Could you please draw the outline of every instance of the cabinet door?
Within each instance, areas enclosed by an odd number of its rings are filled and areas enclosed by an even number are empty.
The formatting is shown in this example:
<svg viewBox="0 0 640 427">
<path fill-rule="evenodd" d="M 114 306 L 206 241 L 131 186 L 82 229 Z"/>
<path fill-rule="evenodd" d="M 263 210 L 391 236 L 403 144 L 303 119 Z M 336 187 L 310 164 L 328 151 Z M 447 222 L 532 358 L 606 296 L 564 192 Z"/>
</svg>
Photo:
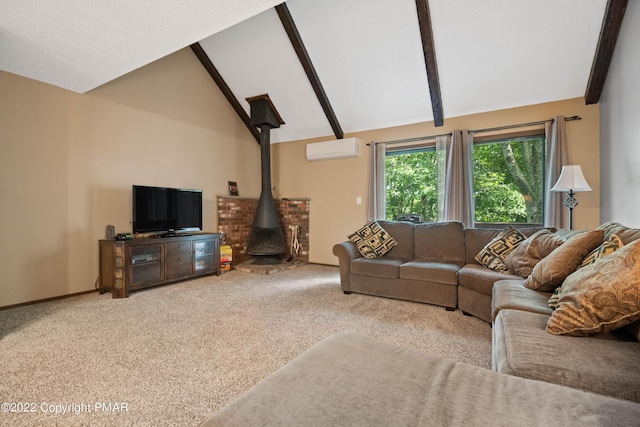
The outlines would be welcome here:
<svg viewBox="0 0 640 427">
<path fill-rule="evenodd" d="M 164 244 L 150 244 L 148 245 L 128 246 L 130 265 L 129 277 L 131 278 L 128 288 L 132 289 L 164 280 Z"/>
<path fill-rule="evenodd" d="M 190 240 L 185 239 L 181 241 L 166 243 L 166 269 L 165 271 L 167 280 L 190 276 L 192 273 L 192 248 Z"/>
<path fill-rule="evenodd" d="M 217 237 L 210 238 L 193 241 L 193 266 L 194 274 L 199 274 L 218 271 L 219 267 L 219 241 Z"/>
</svg>

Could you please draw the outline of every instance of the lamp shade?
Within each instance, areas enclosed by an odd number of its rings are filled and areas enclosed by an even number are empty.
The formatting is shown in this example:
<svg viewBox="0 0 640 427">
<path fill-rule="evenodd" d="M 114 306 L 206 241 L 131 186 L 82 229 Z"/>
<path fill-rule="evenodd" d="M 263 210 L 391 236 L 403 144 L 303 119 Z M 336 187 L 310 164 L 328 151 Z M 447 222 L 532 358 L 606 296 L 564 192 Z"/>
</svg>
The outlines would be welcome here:
<svg viewBox="0 0 640 427">
<path fill-rule="evenodd" d="M 584 192 L 592 190 L 584 176 L 580 165 L 564 165 L 562 169 L 559 179 L 551 190 L 555 192 L 567 192 L 571 191 L 576 192 Z"/>
</svg>

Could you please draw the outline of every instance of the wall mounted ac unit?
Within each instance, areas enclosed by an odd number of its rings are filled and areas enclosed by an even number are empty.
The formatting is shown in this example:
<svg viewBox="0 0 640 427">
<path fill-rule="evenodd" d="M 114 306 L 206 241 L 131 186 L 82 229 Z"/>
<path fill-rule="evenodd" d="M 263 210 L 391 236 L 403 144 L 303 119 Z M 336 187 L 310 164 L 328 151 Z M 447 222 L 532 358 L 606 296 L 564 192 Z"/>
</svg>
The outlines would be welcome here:
<svg viewBox="0 0 640 427">
<path fill-rule="evenodd" d="M 358 157 L 360 153 L 360 144 L 358 138 L 345 138 L 343 139 L 307 144 L 306 149 L 306 154 L 307 160 L 312 161 L 338 159 L 356 157 Z"/>
</svg>

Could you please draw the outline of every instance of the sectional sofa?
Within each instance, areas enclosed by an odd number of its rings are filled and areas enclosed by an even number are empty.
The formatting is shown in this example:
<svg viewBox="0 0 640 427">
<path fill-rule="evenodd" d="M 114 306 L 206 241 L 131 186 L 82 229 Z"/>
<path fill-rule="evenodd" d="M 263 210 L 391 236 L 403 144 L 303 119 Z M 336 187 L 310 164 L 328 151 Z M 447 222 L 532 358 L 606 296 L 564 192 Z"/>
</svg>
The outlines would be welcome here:
<svg viewBox="0 0 640 427">
<path fill-rule="evenodd" d="M 566 276 L 567 271 L 573 270 L 569 256 L 571 251 L 561 251 L 568 248 L 561 246 L 537 264 L 531 276 L 524 279 L 509 279 L 497 281 L 492 289 L 492 364 L 495 371 L 521 377 L 549 382 L 623 399 L 640 402 L 640 322 L 638 314 L 640 305 L 640 230 L 627 228 L 615 223 L 607 223 L 590 233 L 603 232 L 601 248 L 618 238 L 622 248 Z M 555 274 L 562 278 L 556 309 L 550 307 L 551 288 L 530 279 L 534 276 L 545 276 L 547 282 Z M 570 240 L 575 242 L 587 232 Z"/>
<path fill-rule="evenodd" d="M 405 221 L 379 221 L 378 223 L 394 239 L 396 245 L 383 255 L 369 258 L 363 256 L 354 242 L 349 240 L 337 244 L 332 248 L 339 261 L 341 288 L 345 294 L 359 293 L 440 305 L 450 310 L 458 309 L 491 323 L 491 302 L 493 282 L 503 279 L 520 279 L 516 275 L 495 271 L 480 264 L 475 256 L 504 229 L 465 229 L 462 223 L 455 221 L 449 222 L 416 224 Z M 541 228 L 528 228 L 519 230 L 527 237 L 536 232 Z"/>
<path fill-rule="evenodd" d="M 614 331 L 596 334 L 592 336 L 578 336 L 556 335 L 545 332 L 552 312 L 547 303 L 549 294 L 535 291 L 524 287 L 521 280 L 504 280 L 495 283 L 493 314 L 495 318 L 492 330 L 492 367 L 494 371 L 515 376 L 557 384 L 622 399 L 640 402 L 640 343 L 639 322 Z"/>
<path fill-rule="evenodd" d="M 367 225 L 350 236 L 350 240 L 334 245 L 333 252 L 339 259 L 341 286 L 344 293 L 361 293 L 440 305 L 450 309 L 458 308 L 492 324 L 493 369 L 498 372 L 567 386 L 629 400 L 640 402 L 640 371 L 636 368 L 640 357 L 640 230 L 628 228 L 616 223 L 607 223 L 593 230 L 560 230 L 540 228 L 521 229 L 518 236 L 507 230 L 466 229 L 458 222 L 415 224 L 407 222 L 377 221 L 382 231 Z M 592 286 L 592 301 L 576 308 L 579 297 L 575 290 L 566 295 L 561 310 L 553 310 L 549 303 L 554 291 L 571 280 L 578 287 Z M 564 322 L 570 325 L 589 316 L 588 309 L 592 312 L 597 330 L 549 333 L 548 322 Z M 604 257 L 605 252 L 619 248 L 621 252 L 636 250 L 639 255 L 622 261 L 619 256 Z M 634 318 L 625 316 L 623 328 L 608 319 L 627 309 Z M 631 269 L 618 289 L 606 289 L 607 285 L 614 284 L 625 268 Z M 499 260 L 485 255 L 488 247 L 503 253 Z M 617 259 L 628 267 L 610 263 Z M 366 250 L 366 246 L 383 249 L 373 254 L 377 249 Z M 598 255 L 603 258 L 596 263 Z"/>
<path fill-rule="evenodd" d="M 609 222 L 594 230 L 571 231 L 547 229 L 529 229 L 514 240 L 510 230 L 465 230 L 460 223 L 418 224 L 381 221 L 382 235 L 370 231 L 333 247 L 339 259 L 342 290 L 461 308 L 492 323 L 492 370 L 443 359 L 419 351 L 348 334 L 337 334 L 320 342 L 203 422 L 202 426 L 281 425 L 312 425 L 379 426 L 394 425 L 517 426 L 566 425 L 595 426 L 638 426 L 640 418 L 640 257 L 640 231 Z M 358 245 L 367 243 L 373 246 L 363 255 Z M 394 237 L 396 244 L 390 243 L 385 233 Z"/>
</svg>

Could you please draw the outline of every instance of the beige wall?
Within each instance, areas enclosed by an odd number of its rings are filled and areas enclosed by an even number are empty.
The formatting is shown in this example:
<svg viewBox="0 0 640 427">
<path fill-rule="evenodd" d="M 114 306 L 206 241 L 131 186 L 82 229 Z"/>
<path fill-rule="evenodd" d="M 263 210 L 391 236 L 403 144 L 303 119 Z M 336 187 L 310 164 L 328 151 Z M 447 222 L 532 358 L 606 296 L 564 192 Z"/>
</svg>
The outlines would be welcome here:
<svg viewBox="0 0 640 427">
<path fill-rule="evenodd" d="M 0 179 L 0 222 L 3 226 L 3 237 L 0 241 L 0 269 L 3 273 L 3 285 L 0 289 L 0 307 L 93 289 L 98 272 L 98 240 L 103 237 L 106 224 L 113 224 L 118 232 L 131 231 L 131 184 L 201 188 L 204 192 L 204 230 L 216 231 L 216 195 L 227 195 L 227 180 L 237 180 L 242 196 L 259 197 L 259 147 L 190 50 L 185 49 L 86 94 L 80 95 L 0 71 Z M 434 128 L 432 122 L 350 134 L 360 138 L 362 155 L 358 158 L 309 163 L 305 158 L 306 143 L 330 138 L 275 144 L 272 148 L 272 179 L 275 197 L 310 198 L 310 262 L 337 264 L 330 248 L 367 220 L 369 142 L 445 133 L 455 129 L 475 129 L 548 119 L 556 115 L 580 115 L 584 120 L 567 123 L 571 162 L 581 165 L 594 191 L 577 195 L 580 202 L 574 217 L 576 228 L 595 227 L 599 222 L 599 119 L 597 106 L 585 106 L 581 98 L 534 106 L 447 119 L 444 127 Z M 356 205 L 356 197 L 362 197 L 362 205 Z"/>
<path fill-rule="evenodd" d="M 640 2 L 629 2 L 626 10 L 622 27 L 616 45 L 615 51 L 599 105 L 601 118 L 600 136 L 601 140 L 601 153 L 602 221 L 616 221 L 630 227 L 640 228 L 640 199 L 639 195 L 640 177 L 640 77 L 640 52 L 638 48 L 640 37 Z"/>
<path fill-rule="evenodd" d="M 567 122 L 570 162 L 582 165 L 585 177 L 593 188 L 592 192 L 578 194 L 579 206 L 574 212 L 574 228 L 589 228 L 599 225 L 599 119 L 597 106 L 585 106 L 582 98 L 448 119 L 442 127 L 435 128 L 431 122 L 407 126 L 354 133 L 345 136 L 355 136 L 361 138 L 361 155 L 357 158 L 312 162 L 308 162 L 305 157 L 306 143 L 332 139 L 326 138 L 277 144 L 273 146 L 273 181 L 276 197 L 307 197 L 311 198 L 310 211 L 310 262 L 336 265 L 338 261 L 332 253 L 332 248 L 335 243 L 345 240 L 346 236 L 367 221 L 368 186 L 370 149 L 365 144 L 371 141 L 384 141 L 445 133 L 457 129 L 478 129 L 550 119 L 557 115 L 569 116 L 579 115 L 583 120 Z M 356 205 L 357 196 L 362 197 L 362 205 Z"/>
<path fill-rule="evenodd" d="M 104 237 L 106 224 L 114 224 L 117 232 L 131 232 L 131 184 L 139 184 L 203 189 L 204 199 L 204 230 L 217 230 L 216 196 L 228 194 L 227 180 L 237 181 L 243 195 L 257 197 L 260 189 L 259 166 L 259 147 L 191 51 L 185 49 L 138 70 L 88 93 L 81 95 L 0 71 L 0 222 L 3 228 L 0 243 L 0 270 L 3 276 L 0 291 L 0 307 L 93 289 L 98 273 L 98 240 Z"/>
</svg>

